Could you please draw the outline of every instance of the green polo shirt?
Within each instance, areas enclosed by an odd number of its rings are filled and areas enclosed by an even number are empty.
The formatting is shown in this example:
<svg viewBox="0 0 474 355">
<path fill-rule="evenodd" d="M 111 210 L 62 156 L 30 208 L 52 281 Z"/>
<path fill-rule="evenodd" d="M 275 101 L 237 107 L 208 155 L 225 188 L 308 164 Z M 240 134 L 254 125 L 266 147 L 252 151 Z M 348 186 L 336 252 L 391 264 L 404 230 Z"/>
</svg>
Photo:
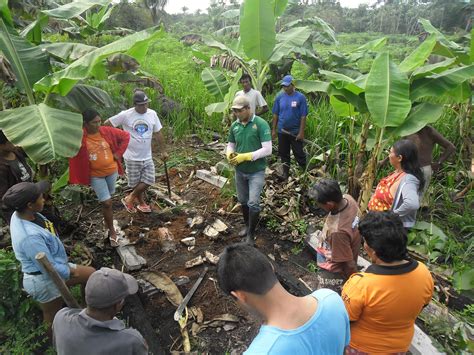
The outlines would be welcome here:
<svg viewBox="0 0 474 355">
<path fill-rule="evenodd" d="M 236 144 L 235 153 L 244 153 L 253 152 L 262 148 L 262 142 L 271 141 L 271 132 L 269 124 L 263 119 L 254 115 L 244 126 L 238 119 L 231 124 L 228 141 Z M 246 161 L 236 166 L 236 169 L 245 173 L 253 173 L 266 169 L 266 158 L 261 158 L 254 161 Z"/>
</svg>

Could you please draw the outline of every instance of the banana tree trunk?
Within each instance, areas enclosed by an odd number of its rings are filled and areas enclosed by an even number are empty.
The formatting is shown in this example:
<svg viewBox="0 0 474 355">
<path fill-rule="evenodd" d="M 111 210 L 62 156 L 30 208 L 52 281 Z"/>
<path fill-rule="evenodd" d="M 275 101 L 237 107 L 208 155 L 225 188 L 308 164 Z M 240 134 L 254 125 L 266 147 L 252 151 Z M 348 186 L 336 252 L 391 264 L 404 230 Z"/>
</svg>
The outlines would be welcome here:
<svg viewBox="0 0 474 355">
<path fill-rule="evenodd" d="M 351 169 L 349 177 L 349 194 L 356 200 L 358 200 L 360 194 L 361 188 L 361 184 L 360 180 L 363 173 L 364 163 L 364 158 L 366 151 L 367 142 L 370 124 L 369 120 L 366 118 L 363 125 L 361 135 L 360 142 L 354 165 L 351 164 Z M 353 165 L 355 167 L 352 169 Z"/>
<path fill-rule="evenodd" d="M 377 128 L 376 139 L 376 143 L 372 152 L 372 154 L 367 165 L 367 170 L 363 174 L 361 178 L 362 186 L 362 192 L 359 198 L 359 206 L 361 210 L 365 215 L 369 201 L 372 194 L 372 188 L 374 184 L 376 172 L 377 163 L 379 154 L 382 148 L 382 143 L 384 128 Z"/>
</svg>

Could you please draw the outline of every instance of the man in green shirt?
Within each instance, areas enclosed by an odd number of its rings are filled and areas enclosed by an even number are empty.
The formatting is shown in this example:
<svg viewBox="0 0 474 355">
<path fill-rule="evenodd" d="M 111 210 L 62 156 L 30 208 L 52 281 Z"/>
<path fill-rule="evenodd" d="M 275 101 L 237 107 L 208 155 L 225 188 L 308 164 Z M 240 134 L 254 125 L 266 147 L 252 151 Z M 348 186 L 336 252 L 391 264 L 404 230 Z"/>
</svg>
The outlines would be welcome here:
<svg viewBox="0 0 474 355">
<path fill-rule="evenodd" d="M 246 242 L 250 244 L 254 244 L 255 234 L 255 229 L 259 219 L 260 208 L 260 197 L 265 181 L 266 156 L 270 156 L 272 152 L 271 135 L 270 125 L 263 119 L 254 115 L 251 111 L 249 100 L 244 96 L 237 96 L 234 100 L 232 106 L 233 112 L 238 119 L 231 124 L 229 135 L 227 150 L 227 158 L 231 164 L 235 166 L 235 179 L 238 199 L 240 203 L 245 224 L 245 228 L 238 235 L 242 237 L 246 236 Z"/>
</svg>

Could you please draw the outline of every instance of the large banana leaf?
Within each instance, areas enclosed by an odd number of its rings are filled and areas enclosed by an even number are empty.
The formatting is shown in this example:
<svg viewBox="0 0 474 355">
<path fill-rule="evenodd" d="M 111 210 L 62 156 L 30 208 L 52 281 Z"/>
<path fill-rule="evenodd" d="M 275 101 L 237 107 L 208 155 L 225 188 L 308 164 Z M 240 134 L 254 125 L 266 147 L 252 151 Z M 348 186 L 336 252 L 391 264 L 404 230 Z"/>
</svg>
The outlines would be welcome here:
<svg viewBox="0 0 474 355">
<path fill-rule="evenodd" d="M 471 63 L 470 57 L 466 50 L 460 45 L 453 41 L 448 40 L 444 35 L 431 24 L 429 20 L 421 19 L 419 21 L 425 31 L 436 37 L 437 41 L 432 53 L 446 57 L 451 58 L 456 58 L 457 64 L 465 64 L 467 65 Z"/>
<path fill-rule="evenodd" d="M 149 44 L 158 39 L 164 37 L 164 31 L 161 30 L 157 31 L 156 28 L 151 28 L 130 35 L 104 46 L 90 52 L 74 62 L 64 69 L 47 76 L 35 84 L 34 88 L 39 91 L 54 93 L 58 93 L 64 96 L 69 92 L 78 81 L 90 77 L 102 77 L 106 76 L 103 60 L 115 53 L 123 52 L 135 58 L 139 62 L 143 60 L 147 52 Z"/>
<path fill-rule="evenodd" d="M 310 18 L 304 19 L 300 19 L 286 23 L 283 28 L 293 28 L 299 26 L 307 26 L 311 28 L 312 32 L 312 42 L 320 42 L 326 44 L 338 43 L 336 37 L 334 30 L 325 21 L 318 17 L 316 16 Z"/>
<path fill-rule="evenodd" d="M 289 55 L 297 51 L 296 49 L 304 45 L 304 44 L 309 38 L 311 34 L 311 30 L 307 27 L 296 27 L 298 28 L 293 28 L 283 33 L 279 33 L 276 37 L 278 41 L 272 52 L 271 56 L 267 61 L 274 63 L 280 61 L 284 57 Z"/>
<path fill-rule="evenodd" d="M 87 10 L 96 5 L 103 6 L 108 5 L 112 0 L 77 0 L 66 4 L 50 10 L 44 10 L 41 12 L 51 17 L 63 19 L 70 19 L 76 17 L 80 15 Z"/>
<path fill-rule="evenodd" d="M 373 63 L 367 78 L 365 98 L 371 117 L 372 122 L 379 127 L 396 127 L 402 124 L 407 116 L 411 108 L 411 102 L 409 98 L 409 83 L 407 78 L 391 60 L 387 52 L 383 52 L 377 56 Z"/>
<path fill-rule="evenodd" d="M 21 146 L 32 160 L 40 164 L 46 164 L 59 157 L 71 157 L 77 154 L 81 144 L 82 132 L 82 118 L 79 114 L 67 111 L 52 108 L 44 104 L 39 104 L 2 111 L 0 113 L 0 127 L 11 142 L 16 145 Z"/>
<path fill-rule="evenodd" d="M 400 126 L 388 131 L 387 133 L 395 137 L 404 137 L 417 132 L 427 125 L 435 122 L 439 119 L 443 112 L 443 106 L 441 105 L 426 102 L 413 106 L 413 107 L 405 121 Z"/>
<path fill-rule="evenodd" d="M 101 89 L 93 86 L 78 84 L 73 87 L 73 89 L 65 96 L 56 95 L 56 99 L 60 102 L 66 105 L 72 109 L 78 112 L 82 112 L 86 109 L 96 107 L 94 108 L 112 107 L 114 106 L 113 102 L 108 93 Z"/>
<path fill-rule="evenodd" d="M 245 0 L 243 4 L 243 14 L 240 20 L 240 30 L 241 40 L 245 53 L 249 58 L 261 61 L 266 61 L 271 56 L 276 43 L 275 21 L 274 10 L 272 1 L 266 0 Z"/>
<path fill-rule="evenodd" d="M 413 102 L 424 97 L 439 97 L 450 91 L 455 89 L 465 81 L 474 78 L 474 65 L 469 66 L 457 67 L 445 71 L 439 74 L 435 74 L 427 77 L 416 80 L 413 82 L 410 97 Z"/>
<path fill-rule="evenodd" d="M 221 71 L 215 70 L 209 68 L 205 68 L 201 73 L 201 77 L 207 90 L 218 99 L 224 100 L 226 94 L 229 88 L 229 84 L 226 78 Z"/>
<path fill-rule="evenodd" d="M 444 71 L 448 68 L 454 63 L 456 62 L 456 58 L 447 58 L 446 60 L 433 64 L 426 65 L 418 68 L 414 71 L 413 71 L 411 76 L 410 79 L 413 80 L 413 79 L 428 76 L 433 74 L 440 73 Z"/>
<path fill-rule="evenodd" d="M 337 116 L 342 117 L 350 117 L 355 115 L 356 111 L 354 107 L 354 106 L 347 102 L 339 100 L 336 96 L 331 96 L 330 99 L 330 103 L 335 112 Z"/>
<path fill-rule="evenodd" d="M 296 88 L 305 92 L 323 92 L 327 93 L 330 83 L 320 81 L 312 80 L 296 80 L 294 81 Z"/>
<path fill-rule="evenodd" d="M 40 44 L 42 41 L 42 29 L 48 24 L 49 20 L 48 16 L 41 13 L 38 16 L 37 20 L 32 22 L 26 27 L 21 31 L 20 35 L 25 38 L 30 42 L 37 44 Z"/>
<path fill-rule="evenodd" d="M 399 67 L 402 72 L 410 72 L 423 65 L 430 55 L 431 54 L 436 43 L 436 35 L 431 35 L 422 43 L 407 57 L 400 63 Z"/>
<path fill-rule="evenodd" d="M 223 18 L 227 19 L 231 19 L 239 17 L 240 13 L 240 9 L 233 9 L 223 12 L 220 16 Z"/>
<path fill-rule="evenodd" d="M 18 80 L 17 84 L 20 88 L 24 89 L 30 103 L 34 103 L 34 99 L 33 95 L 32 86 L 36 81 L 44 77 L 50 70 L 49 57 L 40 48 L 32 45 L 24 39 L 13 33 L 13 29 L 8 29 L 2 19 L 0 19 L 0 49 L 11 64 L 16 76 Z"/>
<path fill-rule="evenodd" d="M 62 42 L 58 43 L 50 43 L 39 46 L 46 51 L 51 55 L 59 59 L 64 62 L 69 62 L 74 61 L 84 56 L 84 55 L 97 49 L 97 47 L 87 45 L 80 43 L 75 43 Z"/>
</svg>

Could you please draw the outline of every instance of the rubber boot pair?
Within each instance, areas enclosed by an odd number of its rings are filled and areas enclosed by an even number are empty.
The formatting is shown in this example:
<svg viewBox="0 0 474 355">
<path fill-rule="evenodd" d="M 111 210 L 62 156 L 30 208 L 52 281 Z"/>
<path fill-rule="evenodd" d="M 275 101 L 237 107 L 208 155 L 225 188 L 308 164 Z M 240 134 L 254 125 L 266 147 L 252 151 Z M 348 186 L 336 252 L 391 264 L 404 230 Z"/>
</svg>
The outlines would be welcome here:
<svg viewBox="0 0 474 355">
<path fill-rule="evenodd" d="M 282 175 L 278 178 L 283 182 L 284 182 L 288 181 L 289 175 L 290 166 L 288 164 L 284 163 L 282 166 Z"/>
<path fill-rule="evenodd" d="M 241 209 L 242 213 L 245 225 L 245 226 L 238 234 L 239 237 L 245 237 L 245 242 L 251 245 L 255 245 L 255 230 L 259 220 L 259 212 L 251 211 L 248 206 L 241 205 Z"/>
</svg>

